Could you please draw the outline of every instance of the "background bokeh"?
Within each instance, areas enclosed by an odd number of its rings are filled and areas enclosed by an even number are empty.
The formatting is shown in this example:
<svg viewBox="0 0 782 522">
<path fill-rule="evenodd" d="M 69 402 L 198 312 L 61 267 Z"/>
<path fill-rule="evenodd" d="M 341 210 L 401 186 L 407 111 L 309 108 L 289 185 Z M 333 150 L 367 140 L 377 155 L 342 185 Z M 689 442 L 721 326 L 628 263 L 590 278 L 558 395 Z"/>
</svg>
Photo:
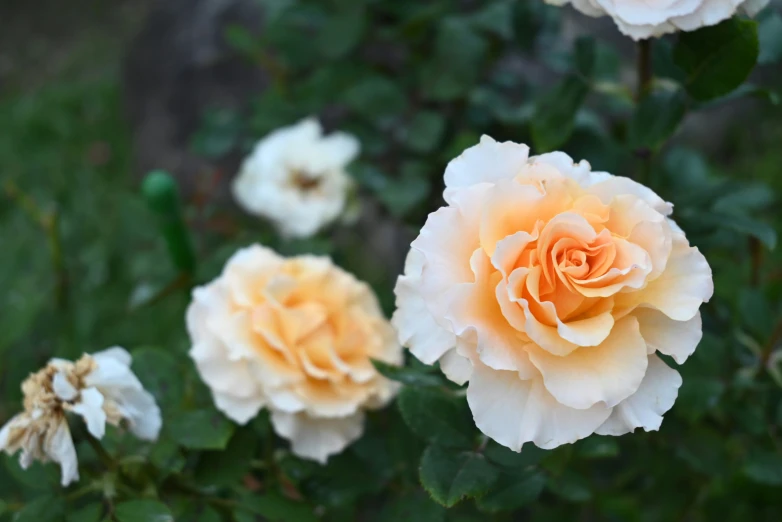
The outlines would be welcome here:
<svg viewBox="0 0 782 522">
<path fill-rule="evenodd" d="M 775 244 L 782 222 L 779 206 L 782 189 L 782 6 L 776 1 L 759 16 L 760 61 L 746 85 L 732 95 L 705 103 L 683 100 L 684 119 L 674 136 L 640 140 L 634 118 L 635 43 L 621 36 L 609 20 L 594 20 L 532 0 L 437 0 L 414 2 L 383 0 L 119 0 L 110 3 L 87 0 L 3 0 L 0 11 L 0 423 L 20 409 L 20 382 L 54 355 L 70 358 L 117 344 L 134 351 L 134 369 L 162 402 L 166 421 L 163 441 L 148 452 L 115 432 L 108 445 L 118 452 L 154 462 L 164 477 L 185 470 L 202 486 L 244 499 L 269 493 L 257 460 L 273 452 L 280 482 L 279 511 L 259 509 L 239 520 L 311 520 L 310 504 L 325 520 L 471 521 L 475 520 L 778 521 L 782 519 L 782 354 L 782 256 Z M 601 170 L 642 180 L 675 204 L 674 217 L 708 259 L 714 271 L 715 297 L 704 309 L 704 340 L 681 370 L 685 385 L 659 432 L 587 439 L 546 453 L 530 446 L 517 456 L 491 443 L 481 450 L 505 470 L 493 493 L 446 510 L 431 501 L 418 484 L 418 461 L 424 446 L 404 425 L 395 406 L 372 417 L 363 440 L 323 468 L 291 457 L 273 436 L 263 415 L 246 428 L 235 429 L 210 410 L 212 402 L 185 355 L 189 347 L 183 321 L 188 283 L 211 280 L 236 248 L 258 241 L 286 253 L 323 253 L 374 286 L 387 313 L 393 310 L 393 287 L 409 245 L 428 214 L 442 204 L 442 174 L 446 163 L 483 134 L 533 145 L 533 151 L 557 147 Z M 230 199 L 227 185 L 254 142 L 269 131 L 314 114 L 329 128 L 352 132 L 362 140 L 362 158 L 350 167 L 356 183 L 346 217 L 315 238 L 284 242 L 268 224 L 241 213 Z M 22 473 L 13 457 L 0 457 L 0 520 L 84 520 L 100 520 L 100 512 L 85 513 L 60 493 L 53 465 Z M 199 263 L 192 279 L 183 278 L 171 262 L 157 222 L 138 189 L 141 178 L 151 169 L 166 169 L 177 179 Z M 212 436 L 229 444 L 225 453 L 190 451 L 215 447 L 185 441 L 189 425 L 182 411 L 215 416 Z M 231 520 L 232 513 L 209 509 L 184 496 L 167 499 L 179 520 Z M 674 38 L 656 40 L 652 52 L 656 77 L 673 86 L 680 77 L 670 57 Z M 19 516 L 31 501 L 48 509 Z"/>
</svg>

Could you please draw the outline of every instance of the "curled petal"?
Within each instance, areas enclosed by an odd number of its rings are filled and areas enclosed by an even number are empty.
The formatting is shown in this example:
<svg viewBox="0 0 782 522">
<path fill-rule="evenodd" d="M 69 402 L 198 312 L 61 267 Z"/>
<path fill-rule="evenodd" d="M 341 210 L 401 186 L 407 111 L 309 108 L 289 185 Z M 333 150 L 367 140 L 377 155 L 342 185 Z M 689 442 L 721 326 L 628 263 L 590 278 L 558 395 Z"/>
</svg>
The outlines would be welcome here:
<svg viewBox="0 0 782 522">
<path fill-rule="evenodd" d="M 467 399 L 477 427 L 496 442 L 515 451 L 521 451 L 523 443 L 530 442 L 541 448 L 550 449 L 563 444 L 571 443 L 588 436 L 607 419 L 612 409 L 598 403 L 587 409 L 577 410 L 564 405 L 556 400 L 546 389 L 541 378 L 521 380 L 516 372 L 493 370 L 477 362 L 474 368 L 467 391 Z"/>
<path fill-rule="evenodd" d="M 702 323 L 700 311 L 688 321 L 675 321 L 657 310 L 648 308 L 637 308 L 632 315 L 636 317 L 640 326 L 640 332 L 647 344 L 649 354 L 655 351 L 671 356 L 678 364 L 683 364 L 694 351 L 702 338 Z"/>
<path fill-rule="evenodd" d="M 609 419 L 595 432 L 602 435 L 612 435 L 616 436 L 631 432 L 640 427 L 647 431 L 655 431 L 660 428 L 664 414 L 673 406 L 678 394 L 678 390 L 682 383 L 682 379 L 678 372 L 669 367 L 656 355 L 650 355 L 646 374 L 639 388 L 634 394 L 615 406 Z"/>
<path fill-rule="evenodd" d="M 445 170 L 445 184 L 447 188 L 455 188 L 472 186 L 484 182 L 495 182 L 501 179 L 510 179 L 518 173 L 528 161 L 529 147 L 512 142 L 498 142 L 488 136 L 484 135 L 478 144 L 465 150 L 461 155 L 450 162 Z"/>
<path fill-rule="evenodd" d="M 70 410 L 81 416 L 85 420 L 89 433 L 98 439 L 102 439 L 105 433 L 105 426 L 107 418 L 106 414 L 103 409 L 104 401 L 103 395 L 95 388 L 88 388 L 81 391 L 80 400 Z"/>
</svg>

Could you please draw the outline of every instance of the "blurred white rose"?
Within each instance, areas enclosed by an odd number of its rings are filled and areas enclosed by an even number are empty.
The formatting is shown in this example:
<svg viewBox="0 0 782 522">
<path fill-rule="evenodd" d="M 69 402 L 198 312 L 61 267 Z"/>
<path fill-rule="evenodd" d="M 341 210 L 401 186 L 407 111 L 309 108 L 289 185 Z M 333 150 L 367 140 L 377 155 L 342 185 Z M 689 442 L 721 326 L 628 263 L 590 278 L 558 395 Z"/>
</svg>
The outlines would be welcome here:
<svg viewBox="0 0 782 522">
<path fill-rule="evenodd" d="M 275 432 L 291 441 L 293 454 L 322 462 L 358 438 L 363 431 L 364 410 L 384 406 L 395 394 L 397 386 L 380 375 L 371 363 L 371 357 L 394 365 L 401 362 L 402 350 L 370 287 L 333 264 L 328 258 L 311 256 L 284 258 L 264 247 L 255 245 L 238 251 L 228 262 L 221 276 L 206 286 L 195 289 L 192 302 L 187 312 L 187 326 L 193 345 L 190 353 L 203 380 L 211 389 L 216 406 L 230 418 L 241 424 L 247 423 L 264 407 L 269 409 Z"/>
<path fill-rule="evenodd" d="M 731 17 L 738 12 L 753 16 L 766 6 L 770 0 L 661 0 L 657 1 L 639 0 L 546 0 L 547 3 L 560 6 L 570 3 L 581 12 L 592 17 L 611 16 L 621 32 L 636 40 L 659 36 L 678 31 L 693 31 L 702 27 L 714 25 Z"/>
<path fill-rule="evenodd" d="M 238 175 L 234 180 L 232 188 L 235 199 L 247 212 L 270 219 L 277 227 L 282 235 L 289 237 L 309 237 L 338 217 L 343 210 L 350 185 L 350 179 L 345 168 L 359 153 L 360 143 L 354 136 L 338 131 L 324 137 L 322 127 L 316 119 L 308 118 L 294 125 L 276 130 L 259 141 L 250 155 L 245 159 Z"/>
<path fill-rule="evenodd" d="M 162 424 L 160 411 L 153 397 L 143 387 L 130 368 L 131 356 L 122 348 L 114 347 L 92 355 L 85 354 L 76 362 L 54 359 L 43 369 L 29 377 L 22 385 L 25 411 L 11 419 L 0 431 L 0 449 L 11 455 L 21 450 L 20 463 L 25 470 L 34 460 L 57 462 L 61 468 L 61 482 L 64 487 L 79 478 L 77 457 L 65 413 L 70 412 L 82 417 L 90 434 L 100 440 L 104 436 L 106 423 L 118 425 L 124 421 L 135 435 L 144 440 L 156 440 Z"/>
</svg>

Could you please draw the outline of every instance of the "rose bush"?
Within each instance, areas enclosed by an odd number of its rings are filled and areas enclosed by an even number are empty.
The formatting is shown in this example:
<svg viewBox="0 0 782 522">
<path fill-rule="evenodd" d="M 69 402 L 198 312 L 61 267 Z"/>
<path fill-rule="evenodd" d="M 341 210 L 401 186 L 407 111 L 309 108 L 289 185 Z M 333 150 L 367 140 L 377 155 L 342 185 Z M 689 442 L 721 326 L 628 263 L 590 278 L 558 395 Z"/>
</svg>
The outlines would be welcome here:
<svg viewBox="0 0 782 522">
<path fill-rule="evenodd" d="M 621 32 L 636 40 L 660 36 L 680 30 L 685 31 L 693 31 L 702 27 L 711 26 L 728 19 L 738 12 L 754 16 L 768 4 L 770 0 L 667 0 L 655 2 L 649 2 L 642 0 L 546 0 L 549 4 L 558 5 L 571 4 L 579 11 L 587 15 L 596 17 L 611 16 Z"/>
<path fill-rule="evenodd" d="M 327 257 L 302 256 L 286 259 L 268 249 L 256 245 L 238 251 L 227 263 L 221 276 L 209 284 L 195 290 L 187 315 L 187 325 L 193 345 L 190 353 L 204 382 L 210 387 L 216 406 L 234 421 L 244 425 L 266 406 L 271 412 L 272 425 L 279 435 L 290 440 L 294 454 L 323 462 L 360 436 L 363 430 L 364 410 L 381 407 L 391 400 L 397 387 L 376 372 L 370 357 L 393 365 L 401 362 L 401 349 L 370 288 L 334 265 Z"/>
<path fill-rule="evenodd" d="M 595 434 L 620 435 L 637 429 L 658 430 L 664 413 L 672 406 L 682 379 L 657 356 L 658 351 L 683 364 L 702 338 L 699 308 L 714 293 L 710 267 L 701 253 L 689 244 L 682 230 L 669 217 L 673 208 L 652 191 L 630 179 L 592 171 L 586 160 L 576 163 L 559 151 L 528 158 L 528 147 L 510 142 L 499 143 L 486 136 L 449 164 L 445 173 L 445 200 L 449 205 L 431 214 L 411 248 L 405 270 L 396 287 L 398 309 L 393 319 L 401 340 L 424 363 L 439 361 L 446 376 L 460 384 L 468 381 L 467 398 L 478 428 L 496 441 L 518 452 L 526 441 L 548 449 Z"/>
</svg>

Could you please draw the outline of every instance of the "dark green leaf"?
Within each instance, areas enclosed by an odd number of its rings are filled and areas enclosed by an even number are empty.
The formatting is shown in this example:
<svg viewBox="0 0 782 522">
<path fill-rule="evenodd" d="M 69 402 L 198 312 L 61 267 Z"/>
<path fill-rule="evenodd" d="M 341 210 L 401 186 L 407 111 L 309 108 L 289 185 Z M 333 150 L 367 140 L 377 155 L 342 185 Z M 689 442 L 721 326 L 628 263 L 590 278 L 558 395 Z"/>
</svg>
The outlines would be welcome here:
<svg viewBox="0 0 782 522">
<path fill-rule="evenodd" d="M 446 510 L 441 506 L 436 503 L 423 491 L 418 489 L 404 494 L 395 498 L 386 504 L 381 510 L 377 518 L 374 522 L 399 522 L 403 521 L 416 522 L 442 522 L 445 520 Z"/>
<path fill-rule="evenodd" d="M 708 100 L 726 95 L 741 85 L 751 73 L 758 59 L 759 50 L 757 22 L 733 18 L 714 26 L 705 27 L 696 31 L 679 33 L 678 41 L 674 50 L 674 61 L 686 74 L 686 88 L 690 95 L 699 100 Z"/>
<path fill-rule="evenodd" d="M 93 503 L 67 515 L 66 522 L 101 522 L 103 515 L 103 505 L 99 503 Z"/>
<path fill-rule="evenodd" d="M 407 147 L 415 152 L 424 153 L 432 151 L 439 145 L 444 133 L 446 125 L 445 117 L 439 113 L 431 111 L 422 111 L 417 113 L 407 127 L 404 132 L 403 140 Z"/>
<path fill-rule="evenodd" d="M 404 111 L 407 104 L 407 100 L 404 93 L 395 82 L 381 76 L 372 76 L 348 89 L 344 94 L 344 100 L 347 106 L 357 113 L 370 120 L 375 121 L 397 116 Z"/>
<path fill-rule="evenodd" d="M 782 57 L 782 16 L 776 12 L 772 11 L 760 21 L 758 27 L 758 34 L 760 50 L 758 61 L 761 64 L 768 64 L 778 62 Z"/>
<path fill-rule="evenodd" d="M 207 486 L 227 487 L 240 482 L 241 478 L 249 471 L 252 459 L 254 456 L 257 444 L 257 439 L 251 428 L 245 428 L 236 431 L 225 449 L 221 451 L 206 452 L 201 455 L 195 473 L 195 478 L 198 483 Z"/>
<path fill-rule="evenodd" d="M 499 472 L 480 454 L 472 452 L 458 452 L 432 445 L 425 451 L 421 461 L 420 475 L 421 483 L 435 501 L 447 507 L 451 507 L 466 497 L 470 498 L 479 496 L 487 492 L 498 478 Z"/>
<path fill-rule="evenodd" d="M 575 76 L 569 76 L 539 99 L 532 120 L 532 136 L 537 152 L 542 153 L 558 149 L 566 142 L 572 133 L 576 114 L 589 93 L 589 86 L 581 79 Z"/>
<path fill-rule="evenodd" d="M 479 78 L 488 46 L 486 41 L 472 29 L 468 21 L 457 17 L 446 17 L 439 23 L 435 39 L 435 47 L 433 56 L 429 63 L 421 69 L 421 88 L 425 97 L 435 101 L 449 101 L 464 95 L 472 88 Z"/>
<path fill-rule="evenodd" d="M 505 467 L 519 469 L 536 464 L 547 454 L 547 451 L 539 448 L 530 443 L 523 446 L 521 452 L 516 452 L 499 444 L 492 440 L 490 440 L 485 448 L 484 453 L 488 459 L 495 463 Z"/>
<path fill-rule="evenodd" d="M 716 406 L 725 390 L 725 386 L 720 380 L 706 377 L 691 377 L 683 381 L 676 404 L 676 411 L 692 422 L 696 422 L 702 418 L 706 413 Z"/>
<path fill-rule="evenodd" d="M 636 108 L 628 127 L 628 141 L 631 148 L 636 149 L 644 148 L 654 150 L 660 147 L 675 133 L 685 114 L 687 101 L 686 96 L 680 89 L 674 90 L 658 90 L 650 93 L 642 99 Z"/>
<path fill-rule="evenodd" d="M 595 459 L 615 457 L 619 455 L 619 445 L 614 437 L 593 435 L 580 442 L 578 450 L 578 454 L 586 458 Z"/>
<path fill-rule="evenodd" d="M 738 298 L 738 304 L 737 311 L 742 321 L 743 326 L 761 342 L 765 341 L 771 333 L 774 320 L 772 304 L 767 300 L 763 292 L 758 289 L 746 287 L 741 289 Z"/>
<path fill-rule="evenodd" d="M 194 503 L 191 502 L 185 512 L 177 516 L 177 520 L 181 520 L 183 522 L 221 522 L 222 520 L 219 513 L 213 508 L 207 505 Z"/>
<path fill-rule="evenodd" d="M 515 510 L 535 501 L 540 495 L 546 483 L 546 475 L 538 470 L 531 469 L 520 475 L 503 474 L 500 479 L 485 496 L 478 499 L 478 506 L 481 510 L 492 513 Z"/>
<path fill-rule="evenodd" d="M 182 470 L 186 462 L 178 445 L 168 438 L 162 438 L 152 447 L 149 457 L 150 462 L 157 468 L 159 473 L 164 474 L 177 473 Z"/>
<path fill-rule="evenodd" d="M 389 379 L 413 386 L 438 386 L 443 384 L 443 380 L 438 375 L 415 368 L 394 366 L 377 360 L 371 360 L 377 371 Z"/>
<path fill-rule="evenodd" d="M 117 505 L 114 515 L 118 522 L 173 522 L 174 518 L 165 504 L 157 501 L 149 500 L 132 500 Z"/>
<path fill-rule="evenodd" d="M 757 483 L 775 486 L 782 486 L 782 456 L 778 453 L 774 453 L 759 451 L 752 451 L 743 468 L 744 474 Z"/>
<path fill-rule="evenodd" d="M 566 471 L 557 477 L 550 477 L 547 483 L 548 489 L 556 495 L 570 502 L 584 502 L 588 500 L 592 497 L 588 482 L 584 477 L 575 473 Z"/>
<path fill-rule="evenodd" d="M 5 461 L 5 467 L 16 482 L 28 488 L 38 490 L 51 490 L 59 487 L 60 479 L 60 473 L 59 469 L 55 464 L 49 463 L 45 464 L 38 462 L 34 462 L 26 469 L 22 469 L 19 463 L 19 455 L 10 456 L 3 454 L 0 458 Z"/>
<path fill-rule="evenodd" d="M 320 31 L 316 44 L 318 50 L 327 58 L 340 58 L 346 55 L 356 47 L 360 41 L 365 28 L 366 16 L 363 9 L 352 9 L 337 13 L 330 17 Z"/>
<path fill-rule="evenodd" d="M 169 434 L 177 443 L 186 448 L 193 449 L 221 450 L 225 448 L 234 430 L 234 425 L 227 420 L 223 415 L 214 410 L 198 410 L 200 411 L 181 412 L 174 415 L 169 421 L 167 426 Z"/>
<path fill-rule="evenodd" d="M 471 20 L 472 24 L 477 28 L 506 40 L 510 40 L 514 38 L 513 15 L 513 0 L 499 0 L 490 3 L 472 15 Z"/>
<path fill-rule="evenodd" d="M 775 248 L 777 241 L 777 234 L 775 229 L 766 223 L 747 216 L 737 215 L 721 215 L 714 214 L 713 218 L 717 223 L 722 222 L 724 227 L 748 236 L 758 238 L 770 251 Z"/>
<path fill-rule="evenodd" d="M 271 492 L 261 495 L 256 495 L 248 496 L 241 502 L 244 508 L 264 517 L 269 522 L 314 522 L 317 520 L 310 506 L 284 497 L 278 493 Z"/>
<path fill-rule="evenodd" d="M 146 389 L 154 395 L 159 405 L 165 410 L 175 409 L 180 406 L 183 394 L 183 384 L 181 380 L 181 374 L 176 359 L 163 349 L 146 348 L 133 351 L 132 368 Z"/>
<path fill-rule="evenodd" d="M 469 448 L 472 444 L 474 427 L 469 409 L 464 398 L 458 398 L 445 391 L 431 388 L 407 387 L 402 390 L 398 398 L 398 406 L 406 423 L 415 434 L 429 442 L 446 446 Z"/>
<path fill-rule="evenodd" d="M 66 512 L 65 502 L 61 498 L 44 496 L 24 506 L 20 511 L 16 512 L 13 518 L 13 522 L 60 522 L 64 519 Z"/>
</svg>

